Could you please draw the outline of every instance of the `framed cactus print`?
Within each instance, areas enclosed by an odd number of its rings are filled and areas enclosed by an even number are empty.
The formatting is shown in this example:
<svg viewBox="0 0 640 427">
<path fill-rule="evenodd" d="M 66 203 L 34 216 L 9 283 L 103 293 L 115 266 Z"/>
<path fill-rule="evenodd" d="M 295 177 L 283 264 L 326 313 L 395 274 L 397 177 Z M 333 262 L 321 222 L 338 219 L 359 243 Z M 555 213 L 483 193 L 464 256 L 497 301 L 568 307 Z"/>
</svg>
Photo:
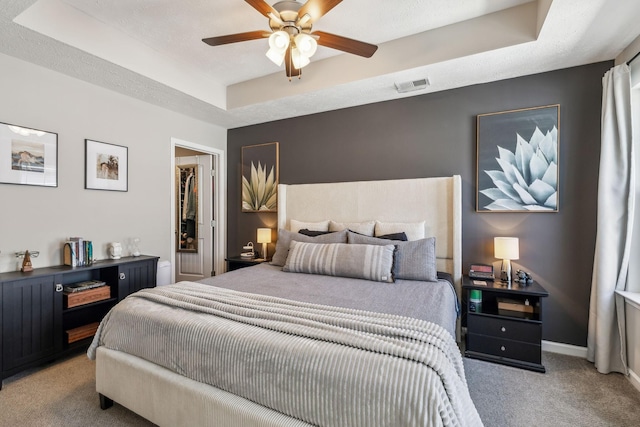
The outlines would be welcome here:
<svg viewBox="0 0 640 427">
<path fill-rule="evenodd" d="M 277 188 L 279 181 L 279 142 L 267 143 L 242 147 L 242 212 L 277 212 Z"/>
<path fill-rule="evenodd" d="M 558 212 L 560 109 L 560 104 L 477 115 L 477 179 L 476 212 Z"/>
</svg>

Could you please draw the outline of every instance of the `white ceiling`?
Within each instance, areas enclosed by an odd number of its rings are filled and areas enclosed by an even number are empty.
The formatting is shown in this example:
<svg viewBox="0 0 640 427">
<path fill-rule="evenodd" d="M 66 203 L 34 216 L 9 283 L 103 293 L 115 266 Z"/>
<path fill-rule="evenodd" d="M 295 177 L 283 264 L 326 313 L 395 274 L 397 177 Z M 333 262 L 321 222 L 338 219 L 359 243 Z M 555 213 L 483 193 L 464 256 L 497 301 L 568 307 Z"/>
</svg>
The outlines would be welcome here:
<svg viewBox="0 0 640 427">
<path fill-rule="evenodd" d="M 269 30 L 267 19 L 243 0 L 3 0 L 0 15 L 0 52 L 26 60 L 89 82 L 226 128 L 230 128 L 448 89 L 613 59 L 640 34 L 640 0 L 388 0 L 384 1 L 344 0 L 314 24 L 313 28 L 379 45 L 378 51 L 369 60 L 321 46 L 301 78 L 289 82 L 284 73 L 266 58 L 267 39 L 213 47 L 202 42 L 201 38 L 257 30 Z M 397 94 L 393 83 L 429 78 L 430 86 L 425 90 L 404 94 Z"/>
</svg>

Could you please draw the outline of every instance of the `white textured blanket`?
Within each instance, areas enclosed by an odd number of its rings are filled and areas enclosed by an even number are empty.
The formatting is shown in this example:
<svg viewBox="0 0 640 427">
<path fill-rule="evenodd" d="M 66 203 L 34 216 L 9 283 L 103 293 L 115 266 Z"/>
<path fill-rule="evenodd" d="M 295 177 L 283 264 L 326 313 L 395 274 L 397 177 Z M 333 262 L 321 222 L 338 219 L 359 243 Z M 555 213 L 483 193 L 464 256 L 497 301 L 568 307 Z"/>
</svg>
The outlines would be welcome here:
<svg viewBox="0 0 640 427">
<path fill-rule="evenodd" d="M 101 345 L 146 359 L 192 379 L 220 388 L 309 423 L 321 426 L 473 426 L 482 424 L 468 393 L 460 352 L 450 334 L 438 325 L 412 318 L 297 302 L 280 298 L 251 294 L 194 283 L 183 282 L 175 285 L 143 290 L 128 297 L 111 310 L 101 324 L 87 355 L 94 359 L 96 348 Z"/>
</svg>

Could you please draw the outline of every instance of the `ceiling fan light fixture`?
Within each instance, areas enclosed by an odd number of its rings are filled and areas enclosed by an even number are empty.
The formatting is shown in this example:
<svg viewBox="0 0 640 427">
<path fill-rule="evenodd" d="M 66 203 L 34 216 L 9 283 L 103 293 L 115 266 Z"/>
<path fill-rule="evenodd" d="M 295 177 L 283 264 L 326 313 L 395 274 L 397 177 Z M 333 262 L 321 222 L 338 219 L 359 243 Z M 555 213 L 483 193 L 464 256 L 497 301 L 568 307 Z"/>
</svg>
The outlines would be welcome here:
<svg viewBox="0 0 640 427">
<path fill-rule="evenodd" d="M 306 56 L 308 58 L 312 57 L 315 53 L 317 49 L 317 42 L 314 38 L 309 35 L 304 33 L 299 33 L 294 39 L 296 46 L 302 55 Z"/>
<path fill-rule="evenodd" d="M 290 41 L 290 37 L 288 33 L 284 31 L 280 30 L 273 33 L 269 36 L 269 42 L 270 50 L 274 50 L 276 52 L 284 54 L 284 53 L 289 45 Z"/>
<path fill-rule="evenodd" d="M 296 69 L 301 69 L 310 63 L 310 58 L 304 55 L 303 55 L 297 47 L 293 47 L 291 53 L 291 57 L 293 64 Z"/>
<path fill-rule="evenodd" d="M 279 67 L 281 66 L 283 62 L 285 57 L 285 53 L 281 53 L 273 49 L 269 49 L 266 54 L 266 55 L 273 63 Z"/>
<path fill-rule="evenodd" d="M 284 60 L 286 51 L 289 46 L 290 42 L 290 38 L 289 34 L 284 31 L 276 31 L 269 36 L 269 44 L 270 48 L 267 52 L 266 55 L 272 62 L 278 66 L 281 66 Z"/>
</svg>

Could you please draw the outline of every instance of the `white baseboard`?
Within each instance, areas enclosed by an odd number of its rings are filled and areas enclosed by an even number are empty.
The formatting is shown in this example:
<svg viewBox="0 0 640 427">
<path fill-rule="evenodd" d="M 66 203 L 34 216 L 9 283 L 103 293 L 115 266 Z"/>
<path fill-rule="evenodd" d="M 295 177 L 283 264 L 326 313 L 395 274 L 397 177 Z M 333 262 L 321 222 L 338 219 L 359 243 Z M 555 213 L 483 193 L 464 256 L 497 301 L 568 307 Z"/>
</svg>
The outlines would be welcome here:
<svg viewBox="0 0 640 427">
<path fill-rule="evenodd" d="M 549 341 L 542 340 L 542 350 L 554 353 L 584 358 L 585 360 L 587 357 L 587 348 L 568 344 Z"/>
<path fill-rule="evenodd" d="M 631 370 L 629 370 L 629 376 L 628 378 L 632 385 L 639 391 L 640 391 L 640 376 L 633 371 Z"/>
</svg>

